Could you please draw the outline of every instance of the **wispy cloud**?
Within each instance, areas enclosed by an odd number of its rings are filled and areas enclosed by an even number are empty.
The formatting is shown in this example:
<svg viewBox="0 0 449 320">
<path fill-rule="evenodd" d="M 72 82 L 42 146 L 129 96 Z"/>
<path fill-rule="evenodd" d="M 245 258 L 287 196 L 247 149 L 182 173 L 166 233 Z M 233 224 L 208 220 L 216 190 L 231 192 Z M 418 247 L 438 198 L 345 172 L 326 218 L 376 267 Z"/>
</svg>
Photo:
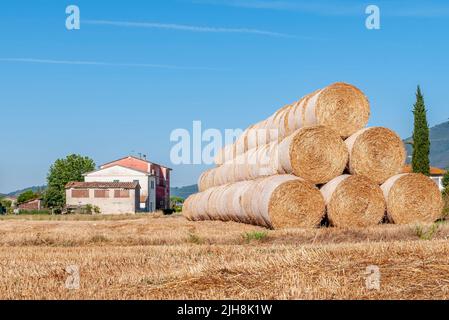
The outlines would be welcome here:
<svg viewBox="0 0 449 320">
<path fill-rule="evenodd" d="M 212 33 L 230 33 L 251 34 L 263 36 L 277 37 L 288 38 L 296 38 L 298 37 L 293 35 L 282 33 L 269 31 L 256 29 L 246 28 L 228 28 L 220 27 L 198 26 L 187 25 L 177 24 L 157 23 L 153 22 L 139 22 L 119 21 L 97 20 L 83 20 L 82 23 L 84 24 L 97 25 L 102 25 L 120 27 L 148 28 L 159 29 L 173 30 L 193 32 Z"/>
<path fill-rule="evenodd" d="M 192 3 L 210 5 L 214 5 L 252 9 L 260 9 L 286 11 L 293 11 L 310 14 L 329 16 L 359 16 L 365 14 L 365 8 L 370 4 L 378 5 L 381 9 L 383 15 L 393 17 L 414 17 L 418 18 L 435 17 L 444 17 L 449 16 L 449 6 L 445 3 L 438 1 L 429 0 L 424 2 L 420 1 L 408 1 L 405 5 L 403 1 L 395 0 L 384 1 L 378 0 L 373 3 L 369 1 L 356 3 L 346 0 L 339 1 L 325 0 L 312 1 L 274 0 L 190 0 Z"/>
<path fill-rule="evenodd" d="M 356 4 L 344 1 L 343 2 L 329 1 L 306 1 L 302 2 L 294 1 L 259 0 L 258 0 L 190 0 L 194 3 L 198 4 L 217 5 L 253 9 L 263 9 L 289 11 L 295 11 L 320 15 L 347 16 L 363 13 L 364 8 L 362 3 Z"/>
<path fill-rule="evenodd" d="M 70 65 L 98 66 L 120 67 L 143 68 L 173 69 L 174 70 L 206 70 L 213 71 L 219 70 L 214 68 L 194 67 L 188 67 L 172 65 L 154 64 L 127 63 L 114 63 L 94 61 L 87 61 L 65 60 L 39 59 L 33 58 L 0 58 L 0 62 L 19 63 L 49 64 Z"/>
</svg>

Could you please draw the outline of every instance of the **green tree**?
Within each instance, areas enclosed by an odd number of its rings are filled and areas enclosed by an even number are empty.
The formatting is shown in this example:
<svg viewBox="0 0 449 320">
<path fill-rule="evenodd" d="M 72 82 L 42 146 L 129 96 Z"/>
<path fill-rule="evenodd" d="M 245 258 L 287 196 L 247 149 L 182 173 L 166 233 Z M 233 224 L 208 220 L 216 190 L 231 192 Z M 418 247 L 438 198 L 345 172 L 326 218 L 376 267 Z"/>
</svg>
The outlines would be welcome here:
<svg viewBox="0 0 449 320">
<path fill-rule="evenodd" d="M 11 208 L 12 204 L 12 201 L 10 200 L 4 199 L 0 199 L 0 204 L 7 209 Z"/>
<path fill-rule="evenodd" d="M 177 204 L 176 203 L 182 204 L 185 201 L 184 198 L 179 197 L 175 196 L 171 196 L 170 199 L 171 203 Z"/>
<path fill-rule="evenodd" d="M 58 159 L 50 168 L 47 178 L 47 184 L 48 186 L 45 194 L 44 201 L 45 206 L 51 208 L 62 208 L 65 204 L 65 186 L 68 182 L 75 181 L 83 181 L 83 174 L 95 170 L 95 164 L 93 160 L 88 157 L 72 154 L 63 159 Z"/>
<path fill-rule="evenodd" d="M 24 203 L 28 201 L 36 199 L 40 197 L 40 194 L 36 193 L 35 192 L 31 190 L 27 190 L 19 195 L 17 199 L 17 203 L 20 204 Z"/>
<path fill-rule="evenodd" d="M 424 98 L 422 94 L 419 86 L 418 85 L 416 96 L 416 102 L 413 109 L 414 119 L 413 146 L 413 153 L 412 164 L 413 172 L 417 173 L 421 173 L 428 176 L 430 175 L 430 162 L 429 158 L 430 154 L 430 132 L 427 120 L 427 111 L 425 107 Z"/>
</svg>

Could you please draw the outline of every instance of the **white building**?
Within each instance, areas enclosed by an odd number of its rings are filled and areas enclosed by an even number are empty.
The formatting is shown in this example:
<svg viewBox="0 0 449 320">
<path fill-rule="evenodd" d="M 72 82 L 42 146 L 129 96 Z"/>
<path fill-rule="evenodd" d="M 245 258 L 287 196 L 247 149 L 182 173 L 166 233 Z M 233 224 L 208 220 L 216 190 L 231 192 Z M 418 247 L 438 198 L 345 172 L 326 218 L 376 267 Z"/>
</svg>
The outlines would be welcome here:
<svg viewBox="0 0 449 320">
<path fill-rule="evenodd" d="M 81 207 L 89 205 L 100 208 L 100 214 L 133 214 L 139 211 L 140 199 L 140 187 L 138 182 L 69 182 L 66 186 L 66 203 L 67 207 Z"/>
<path fill-rule="evenodd" d="M 156 177 L 153 175 L 147 172 L 129 168 L 118 165 L 113 165 L 115 166 L 108 167 L 84 174 L 84 178 L 85 182 L 137 182 L 140 186 L 140 195 L 138 209 L 145 212 L 154 212 L 156 208 Z"/>
</svg>

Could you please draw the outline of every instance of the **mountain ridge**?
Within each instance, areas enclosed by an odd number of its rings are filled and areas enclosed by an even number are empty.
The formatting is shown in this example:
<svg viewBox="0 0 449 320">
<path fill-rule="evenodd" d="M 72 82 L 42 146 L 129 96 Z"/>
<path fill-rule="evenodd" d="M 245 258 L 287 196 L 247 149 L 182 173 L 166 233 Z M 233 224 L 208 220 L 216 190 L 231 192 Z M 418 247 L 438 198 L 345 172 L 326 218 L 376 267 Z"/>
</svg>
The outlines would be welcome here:
<svg viewBox="0 0 449 320">
<path fill-rule="evenodd" d="M 449 169 L 449 120 L 440 124 L 430 128 L 430 138 L 431 142 L 430 153 L 430 162 L 432 166 L 437 167 L 443 169 Z M 413 150 L 411 145 L 407 144 L 406 143 L 406 147 L 409 158 L 408 157 L 408 162 L 410 162 L 410 158 Z M 412 137 L 410 137 L 406 139 L 403 142 L 408 143 L 412 142 Z"/>
</svg>

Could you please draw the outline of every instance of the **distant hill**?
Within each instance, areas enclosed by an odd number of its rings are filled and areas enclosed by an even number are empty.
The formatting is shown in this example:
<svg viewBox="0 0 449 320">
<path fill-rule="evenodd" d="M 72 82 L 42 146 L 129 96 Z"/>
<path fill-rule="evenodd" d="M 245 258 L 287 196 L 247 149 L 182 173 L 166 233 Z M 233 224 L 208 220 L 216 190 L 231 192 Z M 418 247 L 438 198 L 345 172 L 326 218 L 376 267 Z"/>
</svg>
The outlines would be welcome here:
<svg viewBox="0 0 449 320">
<path fill-rule="evenodd" d="M 430 128 L 431 150 L 431 165 L 437 167 L 444 169 L 449 168 L 449 121 Z M 412 146 L 408 145 L 406 146 L 408 155 L 412 155 Z M 411 137 L 405 140 L 405 142 L 412 141 Z"/>
<path fill-rule="evenodd" d="M 14 191 L 7 194 L 4 196 L 17 197 L 21 194 L 26 191 L 31 190 L 34 192 L 43 192 L 46 188 L 45 184 L 44 186 L 34 186 L 27 188 L 19 190 Z"/>
<path fill-rule="evenodd" d="M 174 196 L 179 197 L 185 199 L 187 199 L 189 196 L 198 192 L 198 186 L 196 185 L 189 185 L 191 186 L 187 186 L 178 188 L 171 188 L 170 193 L 171 191 L 171 196 Z"/>
<path fill-rule="evenodd" d="M 190 186 L 171 188 L 171 195 L 174 196 L 180 197 L 185 199 L 190 196 L 190 195 L 198 192 L 198 188 L 197 185 L 190 185 Z M 20 195 L 22 193 L 26 191 L 31 190 L 35 192 L 41 191 L 41 192 L 46 189 L 46 186 L 33 186 L 31 187 L 14 191 L 7 194 L 0 194 L 0 198 L 2 196 L 12 196 L 16 197 Z"/>
</svg>

